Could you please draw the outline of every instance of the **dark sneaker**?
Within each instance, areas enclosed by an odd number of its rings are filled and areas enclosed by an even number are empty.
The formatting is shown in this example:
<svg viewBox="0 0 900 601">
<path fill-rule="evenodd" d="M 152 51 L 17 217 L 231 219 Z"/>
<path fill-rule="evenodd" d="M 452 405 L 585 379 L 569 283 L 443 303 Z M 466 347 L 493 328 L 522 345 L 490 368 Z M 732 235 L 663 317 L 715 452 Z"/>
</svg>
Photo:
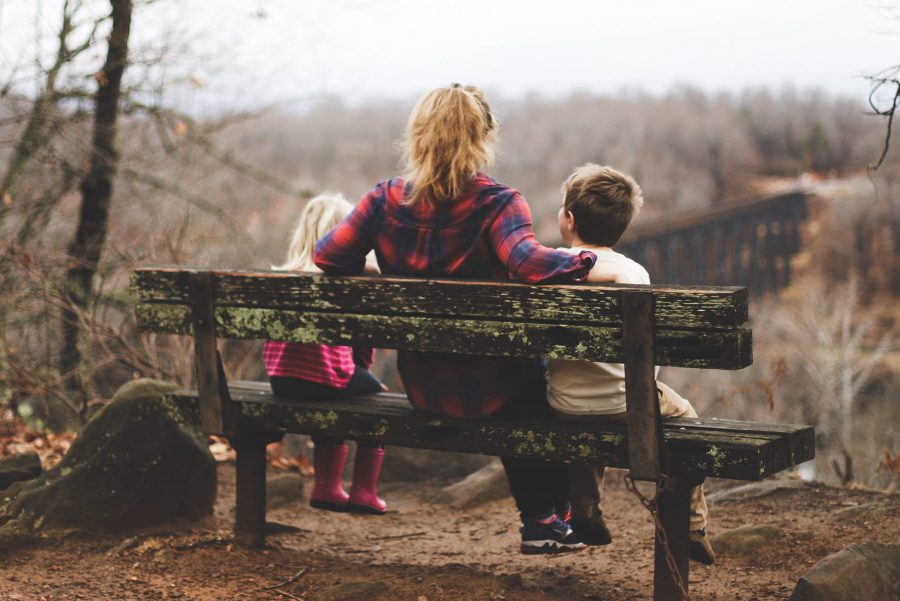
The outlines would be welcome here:
<svg viewBox="0 0 900 601">
<path fill-rule="evenodd" d="M 690 538 L 689 557 L 690 559 L 706 565 L 712 565 L 715 561 L 715 554 L 706 532 L 703 528 L 702 530 L 691 531 L 689 536 Z"/>
<path fill-rule="evenodd" d="M 574 533 L 584 544 L 594 546 L 606 545 L 612 542 L 611 534 L 601 514 L 599 513 L 587 518 L 572 517 L 569 523 Z"/>
<path fill-rule="evenodd" d="M 546 524 L 533 520 L 525 520 L 520 530 L 522 540 L 520 549 L 523 554 L 548 554 L 572 552 L 581 550 L 586 547 L 573 532 L 567 523 L 555 516 L 553 521 Z"/>
</svg>

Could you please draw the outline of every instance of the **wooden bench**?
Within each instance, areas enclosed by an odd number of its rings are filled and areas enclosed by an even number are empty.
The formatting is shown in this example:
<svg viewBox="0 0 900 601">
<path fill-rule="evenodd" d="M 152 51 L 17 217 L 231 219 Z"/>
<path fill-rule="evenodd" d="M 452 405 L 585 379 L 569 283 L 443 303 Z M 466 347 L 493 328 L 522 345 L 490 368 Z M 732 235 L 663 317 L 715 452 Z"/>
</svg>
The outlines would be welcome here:
<svg viewBox="0 0 900 601">
<path fill-rule="evenodd" d="M 596 464 L 629 469 L 633 478 L 661 482 L 656 507 L 676 571 L 668 568 L 665 546 L 656 535 L 654 599 L 683 599 L 688 583 L 689 489 L 709 476 L 756 481 L 815 457 L 813 428 L 715 419 L 659 418 L 653 365 L 739 370 L 753 361 L 745 288 L 569 285 L 531 286 L 516 283 L 367 276 L 343 277 L 276 272 L 237 272 L 176 268 L 150 268 L 134 271 L 132 279 L 138 324 L 143 331 L 194 336 L 198 391 L 179 391 L 171 396 L 172 410 L 184 423 L 199 425 L 203 433 L 227 435 L 237 452 L 236 538 L 251 545 L 265 544 L 265 445 L 288 432 L 339 437 L 396 446 Z M 289 402 L 274 398 L 267 383 L 227 383 L 216 348 L 216 338 L 280 340 L 503 356 L 598 360 L 626 364 L 627 424 L 599 431 L 577 424 L 532 420 L 458 420 L 413 411 L 403 395 L 380 394 L 343 401 Z"/>
</svg>

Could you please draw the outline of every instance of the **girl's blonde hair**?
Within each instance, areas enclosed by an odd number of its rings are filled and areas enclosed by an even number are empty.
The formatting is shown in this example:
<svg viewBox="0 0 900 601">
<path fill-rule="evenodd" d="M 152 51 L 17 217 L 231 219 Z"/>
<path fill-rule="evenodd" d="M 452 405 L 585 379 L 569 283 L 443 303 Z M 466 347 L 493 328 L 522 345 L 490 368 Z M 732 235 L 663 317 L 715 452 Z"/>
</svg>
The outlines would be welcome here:
<svg viewBox="0 0 900 601">
<path fill-rule="evenodd" d="M 406 178 L 412 182 L 412 189 L 407 198 L 410 203 L 420 202 L 435 203 L 451 200 L 459 196 L 481 167 L 492 165 L 494 158 L 493 144 L 498 125 L 484 94 L 475 87 L 453 84 L 449 87 L 433 90 L 420 99 L 410 116 L 403 141 L 407 169 Z"/>
<path fill-rule="evenodd" d="M 279 266 L 272 266 L 273 270 L 318 272 L 322 271 L 313 263 L 315 243 L 339 223 L 353 210 L 353 206 L 339 193 L 325 193 L 317 196 L 310 200 L 303 209 L 292 235 L 286 262 Z"/>
</svg>

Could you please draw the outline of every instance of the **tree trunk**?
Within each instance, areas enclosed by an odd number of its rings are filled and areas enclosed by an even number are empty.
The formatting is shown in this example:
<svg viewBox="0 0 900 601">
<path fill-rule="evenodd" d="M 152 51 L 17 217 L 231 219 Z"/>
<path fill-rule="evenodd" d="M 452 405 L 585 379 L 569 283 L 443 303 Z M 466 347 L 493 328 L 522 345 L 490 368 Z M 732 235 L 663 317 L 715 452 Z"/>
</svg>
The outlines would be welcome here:
<svg viewBox="0 0 900 601">
<path fill-rule="evenodd" d="M 107 233 L 110 201 L 118 157 L 115 145 L 115 134 L 122 77 L 126 67 L 132 11 L 132 0 L 110 0 L 112 11 L 112 28 L 108 41 L 108 51 L 104 67 L 96 76 L 99 86 L 97 93 L 93 135 L 89 167 L 81 185 L 81 201 L 79 221 L 74 238 L 68 249 L 68 262 L 63 291 L 68 301 L 68 308 L 62 312 L 62 347 L 60 357 L 60 368 L 68 390 L 81 396 L 82 410 L 86 407 L 86 381 L 78 374 L 81 361 L 79 346 L 79 313 L 88 306 L 92 293 L 92 281 L 97 270 Z"/>
</svg>

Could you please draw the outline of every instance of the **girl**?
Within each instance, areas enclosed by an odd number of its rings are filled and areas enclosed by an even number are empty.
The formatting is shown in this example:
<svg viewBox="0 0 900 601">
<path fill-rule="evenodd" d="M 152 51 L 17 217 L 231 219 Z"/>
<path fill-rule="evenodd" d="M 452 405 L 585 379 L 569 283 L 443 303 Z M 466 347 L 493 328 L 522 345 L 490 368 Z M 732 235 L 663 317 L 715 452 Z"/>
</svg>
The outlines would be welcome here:
<svg viewBox="0 0 900 601">
<path fill-rule="evenodd" d="M 520 193 L 486 176 L 480 169 L 491 165 L 498 124 L 485 97 L 477 88 L 456 84 L 431 91 L 418 102 L 409 119 L 404 140 L 408 169 L 404 177 L 383 181 L 361 199 L 352 214 L 316 244 L 315 263 L 327 273 L 349 274 L 362 272 L 367 254 L 374 249 L 382 272 L 393 275 L 414 275 L 505 280 L 511 276 L 523 282 L 574 282 L 583 279 L 594 264 L 595 254 L 586 252 L 574 255 L 540 246 L 533 237 L 529 207 Z M 512 358 L 398 351 L 398 367 L 410 401 L 417 409 L 438 415 L 461 418 L 481 418 L 497 415 L 542 415 L 549 411 L 544 400 L 545 383 L 541 366 L 534 361 Z M 543 553 L 578 550 L 584 546 L 573 534 L 565 520 L 568 510 L 568 483 L 563 465 L 521 458 L 502 458 L 522 519 L 522 553 Z"/>
<path fill-rule="evenodd" d="M 275 397 L 302 399 L 335 399 L 382 391 L 383 385 L 367 371 L 373 360 L 373 350 L 347 347 L 267 341 L 264 350 L 264 361 Z M 381 515 L 386 512 L 386 502 L 377 496 L 376 487 L 384 456 L 383 447 L 359 443 L 355 457 L 352 487 L 349 496 L 342 486 L 341 478 L 348 451 L 347 445 L 341 440 L 314 437 L 314 456 L 315 482 L 310 501 L 312 507 L 334 511 L 351 511 Z M 304 208 L 293 234 L 286 263 L 273 269 L 287 271 L 321 272 L 312 262 L 315 242 L 330 231 L 352 211 L 353 206 L 339 194 L 323 194 L 311 199 Z M 378 270 L 372 266 L 367 271 Z"/>
</svg>

